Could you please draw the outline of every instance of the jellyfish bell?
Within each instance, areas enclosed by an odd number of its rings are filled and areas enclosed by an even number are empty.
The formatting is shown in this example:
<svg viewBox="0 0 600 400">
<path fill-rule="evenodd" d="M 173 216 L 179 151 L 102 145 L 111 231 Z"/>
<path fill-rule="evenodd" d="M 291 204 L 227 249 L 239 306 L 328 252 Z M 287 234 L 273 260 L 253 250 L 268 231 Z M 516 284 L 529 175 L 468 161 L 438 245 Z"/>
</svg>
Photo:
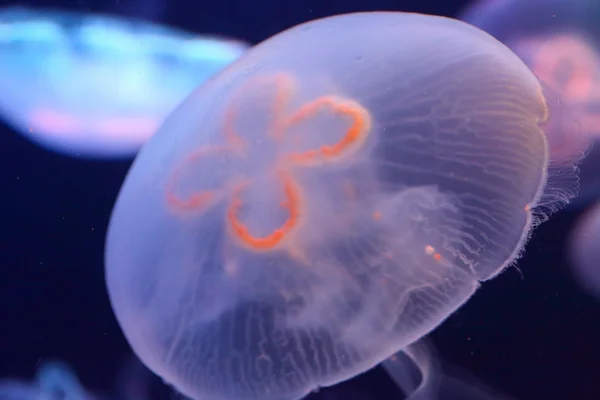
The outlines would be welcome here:
<svg viewBox="0 0 600 400">
<path fill-rule="evenodd" d="M 594 132 L 596 115 L 589 109 L 591 94 L 596 91 L 595 85 L 600 82 L 600 59 L 581 37 L 569 35 L 557 35 L 553 37 L 533 37 L 507 44 L 532 70 L 541 83 L 551 116 L 544 128 L 548 141 L 551 161 L 556 164 L 572 165 L 583 159 L 597 135 Z"/>
<path fill-rule="evenodd" d="M 501 1 L 483 0 L 476 2 L 465 10 L 461 18 L 487 32 L 511 48 L 532 70 L 548 91 L 549 108 L 553 108 L 554 124 L 546 129 L 550 147 L 550 156 L 555 165 L 562 162 L 567 165 L 581 163 L 580 194 L 575 201 L 575 206 L 582 207 L 588 205 L 600 196 L 600 180 L 596 171 L 600 162 L 600 153 L 596 144 L 600 137 L 600 33 L 596 20 L 600 14 L 600 3 L 592 0 L 539 0 L 525 1 L 505 0 Z"/>
<path fill-rule="evenodd" d="M 197 86 L 214 75 L 245 52 L 248 45 L 240 41 L 217 37 L 201 36 L 139 20 L 127 20 L 105 15 L 89 15 L 63 11 L 29 9 L 21 7 L 8 7 L 0 10 L 0 100 L 0 116 L 25 137 L 42 147 L 71 156 L 97 158 L 132 157 L 155 132 L 166 115 Z"/>
<path fill-rule="evenodd" d="M 281 33 L 252 48 L 224 72 L 197 89 L 169 117 L 137 157 L 123 185 L 111 217 L 105 249 L 106 281 L 113 309 L 127 339 L 138 356 L 155 373 L 191 399 L 297 400 L 321 386 L 330 386 L 366 371 L 427 334 L 472 296 L 482 282 L 494 278 L 516 260 L 535 225 L 569 201 L 574 194 L 570 186 L 563 187 L 549 168 L 548 142 L 543 127 L 551 118 L 541 84 L 528 68 L 508 48 L 481 30 L 456 20 L 415 14 L 375 12 L 341 15 L 302 24 Z M 573 168 L 560 179 L 577 180 Z"/>
</svg>

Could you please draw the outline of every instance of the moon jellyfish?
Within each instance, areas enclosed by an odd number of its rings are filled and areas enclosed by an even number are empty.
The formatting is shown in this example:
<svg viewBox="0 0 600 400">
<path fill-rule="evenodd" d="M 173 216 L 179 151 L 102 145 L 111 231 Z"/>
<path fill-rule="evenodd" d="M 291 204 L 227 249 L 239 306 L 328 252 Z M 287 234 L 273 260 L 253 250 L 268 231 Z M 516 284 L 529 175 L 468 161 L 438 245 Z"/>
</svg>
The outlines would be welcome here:
<svg viewBox="0 0 600 400">
<path fill-rule="evenodd" d="M 166 115 L 197 86 L 208 79 L 243 54 L 248 46 L 243 42 L 217 37 L 205 37 L 137 20 L 126 20 L 115 17 L 57 11 L 44 11 L 15 7 L 0 9 L 0 116 L 31 141 L 47 149 L 74 156 L 105 158 L 133 156 L 147 139 L 152 136 Z"/>
<path fill-rule="evenodd" d="M 577 222 L 574 229 L 569 238 L 569 255 L 571 271 L 579 286 L 589 294 L 600 300 L 600 203 L 599 201 L 584 213 Z"/>
<path fill-rule="evenodd" d="M 150 369 L 189 398 L 207 400 L 296 400 L 319 387 L 333 385 L 371 368 L 431 331 L 474 294 L 481 282 L 495 277 L 518 258 L 532 227 L 574 194 L 549 172 L 547 142 L 543 129 L 550 116 L 540 82 L 508 48 L 481 30 L 459 21 L 440 17 L 390 12 L 374 12 L 334 16 L 294 27 L 254 47 L 230 67 L 200 87 L 173 112 L 138 155 L 120 191 L 109 225 L 105 254 L 107 288 L 115 314 L 133 350 Z"/>
<path fill-rule="evenodd" d="M 456 368 L 443 367 L 432 345 L 422 338 L 391 357 L 382 363 L 385 370 L 406 395 L 408 400 L 512 400 L 505 395 L 495 391 L 479 382 L 467 373 Z"/>
<path fill-rule="evenodd" d="M 597 22 L 600 15 L 600 2 L 593 0 L 505 0 L 501 1 L 485 0 L 476 2 L 466 10 L 462 19 L 486 31 L 507 45 L 523 60 L 543 83 L 549 93 L 549 107 L 559 109 L 563 116 L 562 120 L 555 117 L 556 128 L 547 130 L 552 158 L 557 162 L 563 161 L 567 165 L 586 154 L 590 144 L 595 144 L 600 137 L 600 30 Z M 600 197 L 600 175 L 596 172 L 600 166 L 600 149 L 596 145 L 586 157 L 581 167 L 581 194 L 577 202 L 583 205 Z"/>
</svg>

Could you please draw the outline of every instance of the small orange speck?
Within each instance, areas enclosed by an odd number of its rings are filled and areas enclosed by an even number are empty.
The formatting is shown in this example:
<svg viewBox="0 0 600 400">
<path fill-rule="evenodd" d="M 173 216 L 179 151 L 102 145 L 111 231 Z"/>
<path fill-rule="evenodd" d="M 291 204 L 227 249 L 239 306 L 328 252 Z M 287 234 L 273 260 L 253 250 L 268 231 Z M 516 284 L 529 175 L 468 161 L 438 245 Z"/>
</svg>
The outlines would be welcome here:
<svg viewBox="0 0 600 400">
<path fill-rule="evenodd" d="M 373 219 L 376 220 L 380 220 L 382 217 L 382 213 L 379 211 L 375 211 L 373 214 Z"/>
<path fill-rule="evenodd" d="M 436 252 L 435 248 L 434 247 L 430 245 L 426 245 L 425 248 L 425 253 L 428 255 L 432 256 L 436 262 L 438 262 L 442 260 L 442 257 L 440 253 Z"/>
</svg>

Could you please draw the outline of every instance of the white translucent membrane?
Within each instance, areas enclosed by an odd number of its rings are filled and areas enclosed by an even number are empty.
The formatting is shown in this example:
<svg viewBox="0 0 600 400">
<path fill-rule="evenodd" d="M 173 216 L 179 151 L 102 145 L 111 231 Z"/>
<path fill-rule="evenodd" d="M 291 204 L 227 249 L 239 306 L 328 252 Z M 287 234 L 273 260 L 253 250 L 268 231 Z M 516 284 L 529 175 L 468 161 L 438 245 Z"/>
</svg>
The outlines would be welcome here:
<svg viewBox="0 0 600 400">
<path fill-rule="evenodd" d="M 154 372 L 180 392 L 196 400 L 296 400 L 322 386 L 330 386 L 368 370 L 431 331 L 472 296 L 482 282 L 494 278 L 518 259 L 533 227 L 575 195 L 576 169 L 571 166 L 556 168 L 550 163 L 545 128 L 553 121 L 540 82 L 514 53 L 488 34 L 458 20 L 414 14 L 377 12 L 342 15 L 310 22 L 281 33 L 256 46 L 179 105 L 137 157 L 123 185 L 112 214 L 106 242 L 105 263 L 107 287 L 115 314 L 136 355 Z"/>
<path fill-rule="evenodd" d="M 235 60 L 248 49 L 248 45 L 240 41 L 220 37 L 194 34 L 135 19 L 130 20 L 106 15 L 84 14 L 64 11 L 10 7 L 0 9 L 0 117 L 33 142 L 47 149 L 73 156 L 95 158 L 133 157 L 139 149 L 156 131 L 166 115 L 195 88 Z"/>
<path fill-rule="evenodd" d="M 502 0 L 480 0 L 471 2 L 462 14 L 461 19 L 487 32 L 505 44 L 519 56 L 545 86 L 547 90 L 549 107 L 560 115 L 547 131 L 550 147 L 550 157 L 558 163 L 563 161 L 570 165 L 577 159 L 585 158 L 581 164 L 581 177 L 580 194 L 574 201 L 575 207 L 585 207 L 600 197 L 600 175 L 596 172 L 600 166 L 600 150 L 597 144 L 600 137 L 600 31 L 596 20 L 600 12 L 600 2 L 593 0 Z M 590 144 L 595 147 L 590 151 Z"/>
<path fill-rule="evenodd" d="M 490 388 L 468 373 L 456 367 L 445 365 L 439 358 L 432 344 L 423 339 L 399 352 L 382 363 L 382 365 L 389 375 L 405 394 L 407 400 L 515 400 Z"/>
<path fill-rule="evenodd" d="M 549 141 L 550 157 L 556 165 L 567 165 L 580 164 L 579 194 L 574 200 L 574 206 L 581 208 L 590 205 L 600 197 L 600 176 L 597 172 L 600 166 L 600 55 L 588 35 L 578 32 L 561 31 L 551 34 L 547 33 L 516 38 L 506 44 L 527 64 L 541 81 L 553 119 L 552 123 L 545 129 Z"/>
<path fill-rule="evenodd" d="M 569 264 L 573 275 L 576 281 L 582 289 L 590 295 L 600 300 L 600 202 L 597 202 L 583 213 L 577 222 L 570 235 L 568 243 Z"/>
</svg>

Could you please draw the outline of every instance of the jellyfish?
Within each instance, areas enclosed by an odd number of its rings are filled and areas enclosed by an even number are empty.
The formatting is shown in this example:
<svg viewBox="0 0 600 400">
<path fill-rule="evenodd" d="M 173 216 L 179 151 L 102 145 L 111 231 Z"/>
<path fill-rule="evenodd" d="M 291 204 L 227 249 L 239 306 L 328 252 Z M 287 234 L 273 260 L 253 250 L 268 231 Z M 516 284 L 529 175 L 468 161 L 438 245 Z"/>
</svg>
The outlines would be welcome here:
<svg viewBox="0 0 600 400">
<path fill-rule="evenodd" d="M 82 384 L 74 371 L 67 363 L 57 360 L 45 361 L 39 367 L 32 382 L 21 379 L 0 379 L 0 400 L 100 400 L 109 399 L 132 400 L 144 400 L 149 398 L 149 373 L 136 357 L 129 357 L 125 362 L 117 375 L 116 392 L 109 396 L 101 396 L 86 389 Z"/>
<path fill-rule="evenodd" d="M 600 3 L 594 0 L 532 0 L 528 1 L 510 0 L 497 1 L 491 0 L 481 0 L 467 8 L 461 18 L 491 34 L 512 49 L 530 68 L 545 87 L 550 109 L 555 108 L 555 117 L 560 114 L 562 118 L 555 118 L 555 129 L 547 129 L 551 159 L 572 166 L 574 159 L 583 160 L 581 167 L 581 192 L 575 203 L 580 207 L 593 203 L 600 195 L 600 175 L 596 173 L 600 165 L 600 149 L 596 144 L 600 138 L 600 30 L 597 23 L 600 12 Z"/>
<path fill-rule="evenodd" d="M 94 398 L 91 394 L 87 392 L 80 382 L 77 376 L 67 364 L 59 361 L 52 361 L 42 364 L 38 370 L 36 379 L 39 387 L 42 392 L 50 394 L 52 398 L 68 400 L 93 400 Z"/>
<path fill-rule="evenodd" d="M 106 285 L 117 320 L 137 356 L 156 374 L 184 395 L 196 400 L 296 400 L 321 387 L 330 386 L 368 370 L 429 333 L 472 296 L 481 285 L 515 263 L 532 229 L 571 199 L 576 174 L 553 176 L 544 128 L 551 120 L 541 84 L 522 61 L 501 43 L 481 30 L 454 19 L 396 12 L 375 12 L 340 15 L 308 22 L 278 34 L 256 46 L 181 103 L 136 158 L 124 182 L 112 212 L 105 248 Z"/>
<path fill-rule="evenodd" d="M 0 8 L 0 117 L 31 141 L 47 149 L 71 156 L 100 159 L 132 157 L 156 130 L 165 116 L 197 86 L 228 65 L 246 51 L 248 45 L 240 41 L 216 36 L 201 36 L 140 20 L 53 10 L 38 10 L 19 7 Z"/>
<path fill-rule="evenodd" d="M 68 365 L 59 361 L 49 361 L 44 363 L 40 366 L 33 382 L 27 382 L 22 380 L 10 379 L 0 380 L 0 400 L 99 400 L 84 389 L 76 375 Z"/>
</svg>

